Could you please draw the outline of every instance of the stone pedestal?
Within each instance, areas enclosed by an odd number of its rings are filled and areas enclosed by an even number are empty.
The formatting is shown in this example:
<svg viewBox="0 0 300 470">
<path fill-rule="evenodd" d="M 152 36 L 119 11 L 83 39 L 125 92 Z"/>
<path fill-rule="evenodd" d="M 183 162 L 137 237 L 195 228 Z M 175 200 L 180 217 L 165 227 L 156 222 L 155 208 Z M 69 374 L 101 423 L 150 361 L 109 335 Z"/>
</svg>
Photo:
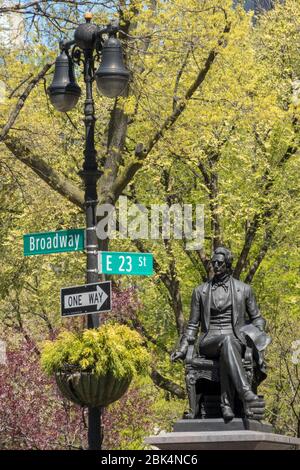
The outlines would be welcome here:
<svg viewBox="0 0 300 470">
<path fill-rule="evenodd" d="M 174 432 L 166 433 L 162 433 L 156 436 L 150 436 L 144 440 L 148 444 L 162 450 L 171 450 L 175 451 L 180 450 L 300 450 L 300 439 L 281 435 L 274 433 L 271 425 L 258 422 L 258 421 L 238 419 L 236 418 L 228 423 L 224 423 L 223 419 L 191 420 L 181 420 L 174 424 Z"/>
<path fill-rule="evenodd" d="M 235 418 L 225 424 L 223 418 L 213 418 L 211 419 L 182 419 L 178 421 L 174 424 L 173 431 L 176 432 L 193 432 L 222 431 L 242 431 L 246 430 L 251 431 L 256 431 L 268 433 L 273 433 L 274 431 L 273 427 L 270 424 L 248 419 Z"/>
</svg>

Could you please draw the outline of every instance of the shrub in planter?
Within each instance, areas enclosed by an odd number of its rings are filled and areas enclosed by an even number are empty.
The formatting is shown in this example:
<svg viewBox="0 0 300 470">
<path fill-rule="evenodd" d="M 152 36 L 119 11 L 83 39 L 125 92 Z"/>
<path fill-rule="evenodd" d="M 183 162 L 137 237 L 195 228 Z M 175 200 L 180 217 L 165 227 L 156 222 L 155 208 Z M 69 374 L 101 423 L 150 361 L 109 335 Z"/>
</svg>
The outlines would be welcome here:
<svg viewBox="0 0 300 470">
<path fill-rule="evenodd" d="M 127 390 L 133 377 L 138 374 L 147 373 L 150 360 L 150 356 L 143 345 L 143 341 L 140 335 L 126 326 L 109 322 L 97 329 L 91 329 L 78 333 L 67 331 L 62 332 L 56 340 L 43 342 L 41 360 L 42 369 L 49 375 L 54 374 L 60 391 L 65 397 L 82 406 L 105 406 L 119 399 Z"/>
</svg>

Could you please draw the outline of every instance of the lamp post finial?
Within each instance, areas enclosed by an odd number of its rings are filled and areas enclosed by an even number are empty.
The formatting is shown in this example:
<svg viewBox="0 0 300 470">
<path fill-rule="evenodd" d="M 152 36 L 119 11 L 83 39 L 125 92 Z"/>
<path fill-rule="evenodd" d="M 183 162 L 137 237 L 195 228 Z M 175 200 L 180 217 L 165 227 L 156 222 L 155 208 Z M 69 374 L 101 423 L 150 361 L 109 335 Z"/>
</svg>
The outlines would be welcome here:
<svg viewBox="0 0 300 470">
<path fill-rule="evenodd" d="M 86 12 L 84 16 L 86 21 L 86 22 L 90 22 L 93 16 L 91 12 Z"/>
</svg>

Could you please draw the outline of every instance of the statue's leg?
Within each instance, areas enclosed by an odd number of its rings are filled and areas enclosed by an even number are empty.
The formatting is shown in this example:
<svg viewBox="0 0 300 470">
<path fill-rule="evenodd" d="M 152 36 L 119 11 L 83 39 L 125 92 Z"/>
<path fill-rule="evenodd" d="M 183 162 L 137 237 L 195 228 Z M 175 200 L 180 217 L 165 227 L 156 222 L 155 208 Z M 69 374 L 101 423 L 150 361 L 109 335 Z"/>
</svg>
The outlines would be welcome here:
<svg viewBox="0 0 300 470">
<path fill-rule="evenodd" d="M 221 352 L 220 357 L 220 362 L 222 369 L 226 370 L 232 381 L 240 397 L 243 398 L 244 392 L 249 390 L 250 388 L 243 366 L 242 361 L 242 346 L 237 339 L 233 335 L 229 335 L 224 337 L 222 344 Z"/>
<path fill-rule="evenodd" d="M 235 391 L 234 386 L 226 368 L 220 363 L 220 374 L 221 396 L 221 408 L 223 416 L 225 420 L 231 420 L 234 416 L 234 397 Z"/>
<path fill-rule="evenodd" d="M 225 421 L 233 418 L 234 414 L 232 410 L 231 404 L 233 401 L 234 391 L 234 387 L 231 380 L 227 370 L 225 367 L 220 367 L 220 374 L 221 396 L 220 395 L 221 407 L 222 413 Z M 222 345 L 225 336 L 221 334 L 215 333 L 214 334 L 210 333 L 200 344 L 200 354 L 208 358 L 219 358 Z"/>
<path fill-rule="evenodd" d="M 205 337 L 201 341 L 199 345 L 199 351 L 200 355 L 210 359 L 216 359 L 219 357 L 221 345 L 223 340 L 224 336 L 217 334 L 212 334 L 210 333 Z"/>
<path fill-rule="evenodd" d="M 258 398 L 252 391 L 242 364 L 242 344 L 232 334 L 224 337 L 221 350 L 220 359 L 220 368 L 226 370 L 238 394 L 244 405 L 245 414 L 250 413 L 247 406 L 248 403 L 258 400 Z"/>
</svg>

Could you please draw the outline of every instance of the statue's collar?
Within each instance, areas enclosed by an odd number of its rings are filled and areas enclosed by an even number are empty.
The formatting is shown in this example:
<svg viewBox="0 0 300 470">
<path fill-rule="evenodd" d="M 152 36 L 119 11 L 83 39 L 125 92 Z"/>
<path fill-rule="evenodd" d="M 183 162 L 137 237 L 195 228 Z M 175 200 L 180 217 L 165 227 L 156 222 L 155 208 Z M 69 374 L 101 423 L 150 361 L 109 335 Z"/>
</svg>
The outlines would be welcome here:
<svg viewBox="0 0 300 470">
<path fill-rule="evenodd" d="M 217 288 L 218 287 L 222 287 L 227 291 L 229 286 L 228 285 L 231 277 L 230 274 L 226 273 L 224 273 L 224 275 L 218 277 L 214 276 L 211 283 L 212 287 L 213 290 Z"/>
</svg>

